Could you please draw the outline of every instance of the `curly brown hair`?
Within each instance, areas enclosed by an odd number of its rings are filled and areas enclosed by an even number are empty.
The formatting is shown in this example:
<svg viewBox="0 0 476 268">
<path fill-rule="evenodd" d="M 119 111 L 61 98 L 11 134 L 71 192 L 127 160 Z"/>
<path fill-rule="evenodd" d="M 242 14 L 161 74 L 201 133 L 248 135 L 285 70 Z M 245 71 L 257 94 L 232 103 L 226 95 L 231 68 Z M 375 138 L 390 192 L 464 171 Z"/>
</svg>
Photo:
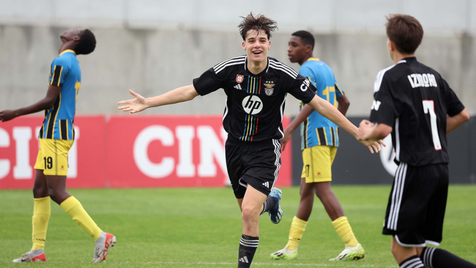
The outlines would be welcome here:
<svg viewBox="0 0 476 268">
<path fill-rule="evenodd" d="M 276 26 L 276 21 L 270 19 L 261 14 L 259 14 L 255 16 L 251 13 L 245 17 L 242 17 L 243 19 L 239 25 L 238 24 L 239 31 L 244 41 L 246 39 L 246 35 L 249 30 L 264 30 L 267 35 L 267 36 L 269 40 L 271 36 L 271 32 L 272 32 L 278 29 L 277 24 Z"/>
</svg>

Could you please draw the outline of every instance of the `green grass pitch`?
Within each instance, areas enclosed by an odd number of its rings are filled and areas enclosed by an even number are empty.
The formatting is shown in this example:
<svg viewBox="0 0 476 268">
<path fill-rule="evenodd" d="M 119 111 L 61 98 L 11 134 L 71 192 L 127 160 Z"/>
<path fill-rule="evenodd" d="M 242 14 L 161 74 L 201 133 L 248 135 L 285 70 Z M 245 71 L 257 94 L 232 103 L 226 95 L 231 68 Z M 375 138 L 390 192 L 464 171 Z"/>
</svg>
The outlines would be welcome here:
<svg viewBox="0 0 476 268">
<path fill-rule="evenodd" d="M 110 252 L 105 263 L 99 265 L 107 267 L 236 267 L 239 242 L 242 231 L 239 209 L 230 188 L 188 188 L 183 189 L 74 189 L 70 191 L 82 204 L 99 226 L 104 230 L 117 235 L 117 244 Z M 266 214 L 260 217 L 260 242 L 252 267 L 398 267 L 390 252 L 391 237 L 380 235 L 390 186 L 333 186 L 334 190 L 339 199 L 359 241 L 364 246 L 367 255 L 363 260 L 345 263 L 328 261 L 343 250 L 343 244 L 333 228 L 328 217 L 319 201 L 315 200 L 314 210 L 300 245 L 298 258 L 291 261 L 275 261 L 270 259 L 269 254 L 280 249 L 286 244 L 291 221 L 296 212 L 299 200 L 299 187 L 284 188 L 282 203 L 284 214 L 282 222 L 277 225 L 272 224 Z M 33 205 L 31 190 L 1 190 L 0 195 L 0 267 L 98 267 L 92 263 L 94 242 L 59 206 L 52 202 L 52 215 L 50 219 L 46 244 L 47 264 L 11 264 L 12 260 L 31 248 L 31 220 Z M 476 262 L 476 185 L 451 185 L 449 194 L 442 247 L 472 262 Z"/>
</svg>

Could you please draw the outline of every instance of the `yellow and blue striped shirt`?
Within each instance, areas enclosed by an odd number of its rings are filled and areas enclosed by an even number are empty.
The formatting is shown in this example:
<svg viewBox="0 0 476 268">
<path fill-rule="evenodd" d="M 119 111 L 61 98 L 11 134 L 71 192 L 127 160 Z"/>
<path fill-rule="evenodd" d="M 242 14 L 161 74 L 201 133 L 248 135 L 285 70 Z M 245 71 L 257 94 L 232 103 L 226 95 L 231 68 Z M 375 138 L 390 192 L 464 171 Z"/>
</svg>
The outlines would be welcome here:
<svg viewBox="0 0 476 268">
<path fill-rule="evenodd" d="M 81 82 L 81 72 L 78 60 L 76 58 L 76 53 L 72 50 L 64 50 L 58 57 L 54 59 L 51 65 L 49 81 L 49 85 L 61 87 L 61 90 L 53 106 L 45 111 L 45 118 L 39 134 L 39 138 L 48 139 L 74 140 L 74 130 L 73 125 L 75 114 L 77 96 L 80 90 Z"/>
<path fill-rule="evenodd" d="M 326 100 L 336 107 L 338 106 L 337 99 L 345 95 L 338 84 L 336 80 L 333 72 L 328 65 L 316 58 L 310 58 L 300 67 L 299 74 L 308 78 L 317 89 L 316 94 L 320 97 Z M 339 143 L 338 126 L 326 118 L 315 111 L 301 124 L 301 149 L 312 147 L 318 145 L 325 145 L 338 147 Z"/>
</svg>

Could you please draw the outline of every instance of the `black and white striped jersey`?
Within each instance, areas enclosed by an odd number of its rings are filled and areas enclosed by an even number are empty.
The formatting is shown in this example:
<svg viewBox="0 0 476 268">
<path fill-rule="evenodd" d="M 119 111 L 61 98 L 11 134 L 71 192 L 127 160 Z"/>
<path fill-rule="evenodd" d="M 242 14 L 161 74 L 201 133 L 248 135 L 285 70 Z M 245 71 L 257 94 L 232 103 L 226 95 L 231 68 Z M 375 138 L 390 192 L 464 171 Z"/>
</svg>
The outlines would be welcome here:
<svg viewBox="0 0 476 268">
<path fill-rule="evenodd" d="M 415 56 L 403 59 L 396 64 L 379 72 L 374 85 L 374 99 L 371 110 L 370 121 L 374 123 L 382 123 L 393 127 L 392 138 L 397 160 L 407 163 L 413 166 L 422 166 L 430 164 L 449 163 L 447 147 L 446 129 L 447 115 L 453 116 L 458 114 L 465 108 L 456 95 L 439 73 L 416 60 Z"/>
<path fill-rule="evenodd" d="M 283 137 L 282 121 L 285 105 L 285 99 L 287 92 L 305 103 L 310 102 L 315 95 L 316 88 L 307 79 L 296 72 L 290 67 L 268 56 L 268 63 L 264 71 L 256 75 L 249 72 L 247 68 L 247 59 L 246 55 L 225 60 L 206 71 L 200 77 L 193 80 L 193 84 L 197 92 L 201 95 L 206 95 L 222 87 L 227 95 L 227 99 L 223 121 L 223 125 L 228 134 L 239 140 L 254 142 L 269 139 L 279 139 Z"/>
</svg>

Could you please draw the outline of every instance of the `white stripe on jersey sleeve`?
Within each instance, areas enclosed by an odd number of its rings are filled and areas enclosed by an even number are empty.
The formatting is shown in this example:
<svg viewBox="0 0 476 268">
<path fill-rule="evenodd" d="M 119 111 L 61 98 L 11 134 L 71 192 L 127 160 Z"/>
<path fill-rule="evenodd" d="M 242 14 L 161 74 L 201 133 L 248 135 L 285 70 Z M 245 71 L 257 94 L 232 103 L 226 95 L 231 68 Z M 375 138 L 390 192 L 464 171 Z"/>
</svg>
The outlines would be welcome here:
<svg viewBox="0 0 476 268">
<path fill-rule="evenodd" d="M 235 65 L 240 63 L 244 63 L 246 59 L 246 56 L 237 56 L 239 57 L 234 57 L 221 62 L 214 66 L 213 68 L 215 72 L 216 73 L 217 73 L 222 70 L 226 67 L 230 65 Z"/>
<path fill-rule="evenodd" d="M 214 69 L 216 74 L 217 74 L 221 71 L 225 69 L 227 67 L 235 65 L 240 65 L 245 63 L 245 60 L 241 60 L 243 61 L 231 62 L 230 62 L 219 68 L 215 69 Z"/>
<path fill-rule="evenodd" d="M 270 64 L 269 66 L 274 69 L 282 71 L 287 74 L 295 80 L 298 74 L 291 68 L 281 63 L 275 62 L 277 61 L 270 60 Z"/>
<path fill-rule="evenodd" d="M 269 62 L 273 64 L 273 65 L 281 67 L 287 70 L 293 74 L 297 76 L 297 72 L 292 68 L 278 61 L 271 59 L 270 58 Z"/>
<path fill-rule="evenodd" d="M 391 69 L 398 64 L 402 63 L 406 63 L 406 60 L 402 60 L 398 62 L 398 63 L 391 66 L 380 71 L 379 72 L 377 75 L 376 80 L 374 83 L 374 93 L 379 91 L 385 72 Z"/>
</svg>

